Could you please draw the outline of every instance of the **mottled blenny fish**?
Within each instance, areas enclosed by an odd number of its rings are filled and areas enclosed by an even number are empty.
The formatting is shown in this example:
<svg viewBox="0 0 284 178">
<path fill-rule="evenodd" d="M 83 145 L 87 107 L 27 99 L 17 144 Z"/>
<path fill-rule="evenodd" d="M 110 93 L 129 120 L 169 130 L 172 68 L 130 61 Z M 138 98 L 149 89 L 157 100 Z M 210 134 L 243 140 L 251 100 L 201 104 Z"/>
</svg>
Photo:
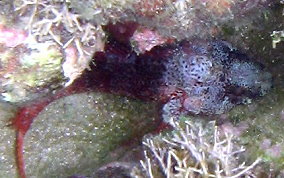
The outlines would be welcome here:
<svg viewBox="0 0 284 178">
<path fill-rule="evenodd" d="M 195 40 L 191 41 L 186 41 L 174 46 L 158 47 L 147 54 L 139 56 L 133 52 L 128 53 L 117 50 L 117 46 L 112 46 L 102 55 L 98 55 L 95 59 L 96 66 L 94 67 L 92 75 L 95 86 L 99 86 L 112 92 L 133 96 L 144 99 L 153 99 L 163 102 L 163 119 L 166 121 L 172 117 L 176 118 L 182 114 L 198 114 L 209 115 L 220 114 L 230 110 L 233 106 L 247 102 L 254 97 L 261 96 L 267 93 L 271 87 L 272 83 L 272 79 L 271 74 L 265 71 L 262 65 L 249 59 L 249 57 L 233 47 L 228 43 L 224 41 L 212 41 Z"/>
<path fill-rule="evenodd" d="M 114 41 L 106 44 L 105 51 L 96 53 L 94 57 L 94 63 L 91 67 L 92 70 L 88 70 L 70 86 L 54 95 L 46 98 L 41 98 L 19 109 L 17 114 L 14 119 L 13 124 L 17 131 L 16 144 L 17 162 L 19 169 L 20 176 L 24 178 L 25 174 L 23 154 L 23 143 L 24 137 L 30 126 L 33 120 L 44 107 L 54 100 L 71 94 L 85 91 L 96 90 L 124 95 L 145 100 L 156 100 L 162 104 L 162 117 L 166 123 L 173 119 L 178 119 L 180 115 L 187 114 L 198 114 L 211 115 L 224 113 L 229 110 L 234 106 L 248 101 L 249 99 L 266 94 L 271 87 L 271 75 L 263 69 L 261 65 L 253 61 L 226 42 L 222 41 L 213 41 L 193 40 L 160 47 L 156 47 L 149 52 L 139 55 L 132 51 L 131 47 Z"/>
</svg>

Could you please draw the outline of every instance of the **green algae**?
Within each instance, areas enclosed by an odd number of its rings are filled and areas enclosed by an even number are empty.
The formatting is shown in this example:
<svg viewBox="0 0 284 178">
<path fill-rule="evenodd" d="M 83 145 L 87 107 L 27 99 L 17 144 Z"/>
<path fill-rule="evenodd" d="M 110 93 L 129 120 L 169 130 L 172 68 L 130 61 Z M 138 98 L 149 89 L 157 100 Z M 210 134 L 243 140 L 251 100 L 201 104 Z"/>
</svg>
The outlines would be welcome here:
<svg viewBox="0 0 284 178">
<path fill-rule="evenodd" d="M 16 134 L 14 129 L 9 126 L 10 122 L 11 122 L 10 118 L 14 116 L 14 114 L 16 111 L 16 107 L 6 103 L 0 102 L 0 177 L 5 177 L 16 178 L 17 176 L 16 162 L 15 155 L 15 147 L 14 149 L 15 136 Z"/>
<path fill-rule="evenodd" d="M 255 18 L 249 23 L 236 27 L 234 22 L 228 23 L 221 28 L 223 32 L 219 35 L 229 41 L 234 45 L 239 47 L 248 53 L 252 59 L 260 62 L 264 64 L 268 71 L 270 71 L 274 79 L 273 83 L 274 87 L 269 94 L 261 98 L 259 98 L 248 105 L 238 106 L 228 113 L 229 120 L 237 127 L 245 123 L 247 128 L 240 137 L 241 142 L 247 149 L 247 156 L 251 159 L 261 156 L 266 164 L 267 172 L 283 170 L 284 168 L 284 156 L 282 152 L 284 151 L 284 134 L 283 136 L 284 119 L 283 114 L 284 110 L 284 92 L 283 88 L 284 84 L 283 67 L 284 63 L 283 62 L 284 52 L 282 43 L 277 43 L 276 49 L 273 47 L 273 36 L 270 35 L 276 30 L 280 30 L 284 29 L 283 18 L 282 14 L 283 10 L 283 6 L 279 4 L 276 4 L 263 11 L 259 17 Z"/>
<path fill-rule="evenodd" d="M 240 123 L 244 122 L 248 124 L 248 127 L 244 133 L 240 137 L 241 141 L 240 143 L 246 146 L 248 153 L 248 157 L 253 158 L 262 157 L 267 164 L 273 165 L 273 168 L 278 169 L 284 169 L 284 153 L 283 155 L 284 147 L 284 137 L 283 133 L 284 123 L 284 90 L 275 88 L 269 94 L 258 101 L 253 103 L 248 106 L 241 106 L 234 109 L 229 113 L 229 118 L 237 127 Z"/>
<path fill-rule="evenodd" d="M 91 175 L 98 168 L 109 161 L 118 159 L 127 149 L 122 153 L 115 155 L 108 154 L 122 144 L 132 139 L 140 138 L 146 133 L 154 129 L 157 122 L 157 105 L 150 103 L 143 103 L 140 101 L 112 95 L 93 92 L 73 95 L 55 101 L 45 108 L 35 120 L 27 134 L 25 140 L 25 152 L 24 156 L 26 163 L 26 169 L 28 177 L 64 177 L 74 175 L 72 174 Z"/>
<path fill-rule="evenodd" d="M 4 66 L 4 70 L 0 73 L 4 76 L 2 79 L 2 84 L 1 89 L 6 92 L 2 92 L 3 100 L 11 102 L 21 102 L 33 99 L 33 95 L 37 95 L 38 90 L 45 88 L 52 90 L 59 86 L 61 86 L 65 79 L 62 70 L 61 65 L 63 58 L 59 48 L 58 48 L 52 43 L 47 42 L 43 43 L 39 43 L 35 42 L 30 42 L 27 46 L 30 51 L 23 53 L 18 54 L 17 50 L 20 50 L 20 48 L 7 51 L 0 56 L 0 63 Z M 13 66 L 13 70 L 9 69 L 9 60 L 15 60 L 15 65 Z"/>
</svg>

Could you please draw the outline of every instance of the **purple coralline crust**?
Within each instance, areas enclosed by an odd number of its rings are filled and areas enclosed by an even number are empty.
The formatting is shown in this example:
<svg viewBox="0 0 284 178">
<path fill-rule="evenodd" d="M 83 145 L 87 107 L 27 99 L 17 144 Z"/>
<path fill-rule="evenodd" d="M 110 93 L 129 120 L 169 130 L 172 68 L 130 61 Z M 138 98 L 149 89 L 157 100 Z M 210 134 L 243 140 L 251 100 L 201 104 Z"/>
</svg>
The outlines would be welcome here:
<svg viewBox="0 0 284 178">
<path fill-rule="evenodd" d="M 235 105 L 244 103 L 257 96 L 261 96 L 268 92 L 271 87 L 271 75 L 265 71 L 259 63 L 255 63 L 244 54 L 234 48 L 228 43 L 224 41 L 215 41 L 194 40 L 182 42 L 176 45 L 170 45 L 162 47 L 156 47 L 144 54 L 138 55 L 125 45 L 120 44 L 116 42 L 111 42 L 107 45 L 104 53 L 97 53 L 95 56 L 95 66 L 92 73 L 92 84 L 106 91 L 123 94 L 134 97 L 146 100 L 156 100 L 163 103 L 163 117 L 166 121 L 171 118 L 176 118 L 183 114 L 196 114 L 211 115 L 223 113 L 231 109 Z"/>
</svg>

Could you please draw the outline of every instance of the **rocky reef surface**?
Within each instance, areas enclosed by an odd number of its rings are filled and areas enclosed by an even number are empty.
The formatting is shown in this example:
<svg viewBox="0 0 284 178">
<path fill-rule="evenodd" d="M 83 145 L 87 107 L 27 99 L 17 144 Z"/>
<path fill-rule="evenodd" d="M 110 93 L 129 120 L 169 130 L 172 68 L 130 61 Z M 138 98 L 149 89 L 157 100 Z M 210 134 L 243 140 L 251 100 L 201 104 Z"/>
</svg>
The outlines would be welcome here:
<svg viewBox="0 0 284 178">
<path fill-rule="evenodd" d="M 212 124 L 207 120 L 216 120 L 215 124 L 226 138 L 234 137 L 234 148 L 246 148 L 237 156 L 240 162 L 231 162 L 238 166 L 243 161 L 247 162 L 246 167 L 241 167 L 240 170 L 248 170 L 247 175 L 253 174 L 259 176 L 269 177 L 283 176 L 283 135 L 280 130 L 283 126 L 283 88 L 284 84 L 283 65 L 284 48 L 281 42 L 283 26 L 281 2 L 275 1 L 249 1 L 227 0 L 199 1 L 181 0 L 172 2 L 168 1 L 92 1 L 56 1 L 5 0 L 0 2 L 0 85 L 1 99 L 22 106 L 35 98 L 54 93 L 58 89 L 70 84 L 83 74 L 82 81 L 87 73 L 97 73 L 86 69 L 93 66 L 90 62 L 94 55 L 109 54 L 108 59 L 112 60 L 119 59 L 115 64 L 126 59 L 133 59 L 146 54 L 152 59 L 151 50 L 178 43 L 182 40 L 191 41 L 202 38 L 195 48 L 187 48 L 191 53 L 181 48 L 170 54 L 170 60 L 161 62 L 171 74 L 162 73 L 164 77 L 158 84 L 173 82 L 175 86 L 185 88 L 184 84 L 189 77 L 182 61 L 189 59 L 197 62 L 193 67 L 193 73 L 189 73 L 194 80 L 185 91 L 193 94 L 190 101 L 180 96 L 185 92 L 159 92 L 178 99 L 163 110 L 171 111 L 171 106 L 186 105 L 192 114 L 202 114 L 197 116 L 187 116 L 183 119 L 190 121 L 193 132 L 198 131 L 201 120 L 206 124 L 201 128 L 210 134 L 202 140 L 212 143 Z M 141 136 L 158 127 L 157 132 L 170 126 L 160 125 L 161 113 L 157 103 L 148 103 L 153 91 L 143 93 L 139 100 L 133 98 L 135 91 L 127 98 L 118 95 L 127 95 L 127 93 L 114 92 L 114 95 L 105 90 L 100 92 L 76 94 L 56 100 L 45 107 L 34 120 L 25 137 L 24 145 L 27 176 L 44 177 L 54 176 L 93 177 L 105 175 L 128 176 L 143 176 L 147 161 L 153 163 L 153 170 L 156 170 L 159 156 L 151 156 L 147 145 L 142 146 Z M 0 142 L 1 156 L 0 175 L 6 177 L 17 177 L 17 168 L 14 150 L 15 131 L 11 126 L 10 120 L 17 111 L 17 105 L 2 103 L 0 116 L 1 124 Z M 246 103 L 222 114 L 205 116 L 201 115 L 216 106 L 214 112 L 224 105 L 210 103 L 209 101 L 228 101 L 234 104 Z M 216 41 L 216 38 L 224 40 L 221 51 L 226 51 L 219 61 L 212 61 L 202 57 L 193 57 L 193 53 L 197 56 L 214 56 L 214 44 L 200 41 Z M 145 136 L 144 141 L 152 139 L 156 146 L 164 141 L 173 139 L 179 130 L 172 128 L 165 131 L 168 135 Z M 262 63 L 273 76 L 273 89 L 265 96 L 253 101 L 249 99 L 266 93 L 271 86 L 270 76 L 263 73 L 263 66 L 257 63 Z M 183 159 L 183 151 L 177 146 L 168 150 L 172 155 L 180 153 L 176 160 Z M 229 55 L 231 60 L 236 57 L 244 59 L 242 63 L 232 61 L 227 64 L 221 60 Z M 230 170 L 225 164 L 220 167 L 210 167 L 209 171 L 220 170 Z M 155 177 L 164 176 L 166 169 L 158 168 Z M 227 83 L 223 82 L 217 70 L 226 75 Z M 138 87 L 144 84 L 130 77 L 131 81 Z M 100 60 L 97 60 L 95 65 L 94 69 L 99 69 Z M 112 86 L 123 87 L 128 87 L 114 82 Z M 226 87 L 228 83 L 238 86 L 234 88 Z M 120 50 L 114 47 L 121 45 L 127 47 Z M 238 53 L 230 44 L 243 52 Z M 216 158 L 208 153 L 206 158 Z M 212 82 L 221 81 L 216 85 L 212 85 Z M 109 49 L 105 44 L 115 46 Z M 217 87 L 222 92 L 214 92 Z M 162 98 L 164 104 L 169 100 Z M 157 53 L 153 56 L 164 57 Z M 172 170 L 175 163 L 168 167 Z M 130 67 L 121 73 L 130 71 Z M 196 142 L 196 147 L 200 146 L 200 142 Z M 88 84 L 95 84 L 90 79 Z M 157 84 L 152 82 L 152 89 Z M 149 152 L 144 156 L 144 149 Z M 198 85 L 194 90 L 193 83 Z M 190 164 L 197 160 L 189 160 Z M 177 81 L 180 77 L 184 81 Z M 144 164 L 139 164 L 142 159 Z M 123 58 L 116 56 L 128 56 Z M 213 86 L 214 90 L 208 89 Z M 158 115 L 159 119 L 154 119 Z"/>
<path fill-rule="evenodd" d="M 1 102 L 0 107 L 0 115 L 1 113 L 0 122 L 1 126 L 0 143 L 0 147 L 1 153 L 0 158 L 1 162 L 0 169 L 0 175 L 4 177 L 17 177 L 18 173 L 17 174 L 17 169 L 15 155 L 15 150 L 13 144 L 15 141 L 15 130 L 10 128 L 8 125 L 10 121 L 10 119 L 14 114 L 17 109 L 16 107 L 6 103 Z"/>
<path fill-rule="evenodd" d="M 46 107 L 38 116 L 33 123 L 25 138 L 24 153 L 26 173 L 28 177 L 66 177 L 75 174 L 91 175 L 98 168 L 105 163 L 119 158 L 127 151 L 131 148 L 131 143 L 127 143 L 134 138 L 138 140 L 146 133 L 154 129 L 159 122 L 157 104 L 148 102 L 146 103 L 128 98 L 95 92 L 72 95 L 58 100 Z M 2 104 L 1 107 L 1 127 L 4 127 L 1 131 L 1 165 L 0 176 L 16 177 L 16 173 L 15 156 L 13 143 L 15 140 L 15 134 L 13 129 L 7 125 L 7 119 L 10 118 L 16 108 Z M 112 154 L 108 154 L 119 146 L 125 148 Z"/>
</svg>

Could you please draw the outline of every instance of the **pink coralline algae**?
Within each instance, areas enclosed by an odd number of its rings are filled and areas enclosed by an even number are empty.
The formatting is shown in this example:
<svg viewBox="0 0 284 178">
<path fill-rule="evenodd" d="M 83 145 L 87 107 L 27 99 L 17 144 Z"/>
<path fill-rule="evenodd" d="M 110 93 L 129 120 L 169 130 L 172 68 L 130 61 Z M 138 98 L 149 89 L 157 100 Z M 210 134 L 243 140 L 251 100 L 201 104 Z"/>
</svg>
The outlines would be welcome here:
<svg viewBox="0 0 284 178">
<path fill-rule="evenodd" d="M 176 118 L 183 114 L 198 114 L 211 115 L 223 113 L 231 109 L 235 105 L 249 102 L 252 98 L 266 94 L 271 87 L 271 77 L 270 73 L 266 72 L 261 64 L 254 62 L 247 56 L 224 41 L 212 41 L 194 40 L 190 42 L 186 41 L 176 45 L 170 45 L 162 47 L 155 47 L 149 52 L 142 55 L 138 55 L 120 44 L 115 42 L 107 45 L 104 53 L 98 53 L 95 57 L 95 61 L 96 65 L 92 71 L 91 83 L 106 91 L 128 95 L 144 99 L 152 99 L 157 100 L 163 103 L 163 119 Z"/>
<path fill-rule="evenodd" d="M 136 47 L 137 45 L 137 50 L 135 50 L 139 53 L 143 53 L 147 51 L 150 51 L 153 47 L 164 44 L 165 43 L 170 40 L 161 36 L 157 31 L 155 31 L 145 28 L 140 28 L 136 30 L 131 39 Z"/>
<path fill-rule="evenodd" d="M 26 39 L 27 38 L 27 34 L 22 30 L 12 29 L 5 27 L 4 26 L 0 24 L 0 45 L 1 43 L 8 47 L 14 47 L 18 45 L 23 43 Z"/>
</svg>

